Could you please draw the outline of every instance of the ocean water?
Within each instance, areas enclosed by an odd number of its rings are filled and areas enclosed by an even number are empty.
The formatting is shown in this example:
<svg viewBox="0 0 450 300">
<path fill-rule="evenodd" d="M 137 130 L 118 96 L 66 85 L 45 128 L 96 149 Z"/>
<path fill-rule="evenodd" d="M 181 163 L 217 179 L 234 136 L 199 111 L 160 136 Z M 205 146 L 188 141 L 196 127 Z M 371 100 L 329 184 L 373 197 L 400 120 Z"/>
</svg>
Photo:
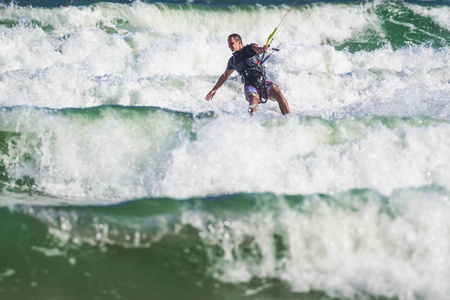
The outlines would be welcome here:
<svg viewBox="0 0 450 300">
<path fill-rule="evenodd" d="M 299 1 L 276 34 L 272 46 L 281 46 L 266 62 L 267 76 L 279 85 L 290 105 L 291 115 L 282 116 L 276 103 L 261 104 L 253 117 L 248 116 L 241 80 L 235 73 L 208 103 L 204 98 L 224 70 L 231 54 L 226 41 L 228 34 L 238 31 L 245 42 L 264 44 L 289 7 L 290 1 L 225 1 L 107 2 L 30 0 L 0 3 L 0 299 L 260 299 L 347 300 L 351 299 L 450 300 L 450 12 L 449 1 Z"/>
</svg>

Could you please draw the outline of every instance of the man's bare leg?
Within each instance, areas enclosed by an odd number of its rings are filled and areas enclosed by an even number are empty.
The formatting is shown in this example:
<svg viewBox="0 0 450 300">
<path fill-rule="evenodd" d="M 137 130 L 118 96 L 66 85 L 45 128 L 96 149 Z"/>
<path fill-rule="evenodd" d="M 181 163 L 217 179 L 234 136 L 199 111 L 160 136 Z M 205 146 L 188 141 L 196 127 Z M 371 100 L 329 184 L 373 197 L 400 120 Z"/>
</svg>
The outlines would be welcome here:
<svg viewBox="0 0 450 300">
<path fill-rule="evenodd" d="M 278 86 L 274 85 L 272 89 L 270 90 L 269 97 L 274 98 L 278 103 L 280 110 L 283 115 L 291 113 L 290 112 L 289 106 L 281 91 Z"/>
<path fill-rule="evenodd" d="M 249 102 L 250 106 L 249 107 L 249 111 L 250 115 L 252 115 L 256 112 L 256 108 L 259 103 L 259 97 L 258 97 L 255 95 L 253 95 L 251 99 L 251 102 Z"/>
</svg>

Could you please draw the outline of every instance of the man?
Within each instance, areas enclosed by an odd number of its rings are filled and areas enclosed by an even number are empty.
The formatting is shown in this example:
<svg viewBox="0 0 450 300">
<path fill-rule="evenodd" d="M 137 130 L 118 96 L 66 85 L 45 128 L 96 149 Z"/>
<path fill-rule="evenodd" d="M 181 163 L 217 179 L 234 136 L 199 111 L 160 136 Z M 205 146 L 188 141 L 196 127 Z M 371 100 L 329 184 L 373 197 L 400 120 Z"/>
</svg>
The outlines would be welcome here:
<svg viewBox="0 0 450 300">
<path fill-rule="evenodd" d="M 267 52 L 267 46 L 260 47 L 254 43 L 244 46 L 240 35 L 236 34 L 231 34 L 228 38 L 228 46 L 234 54 L 229 60 L 227 67 L 223 74 L 219 78 L 212 90 L 208 93 L 205 99 L 208 101 L 212 99 L 218 90 L 227 80 L 232 73 L 236 70 L 241 76 L 244 83 L 244 87 L 246 98 L 249 103 L 249 113 L 252 114 L 256 112 L 256 108 L 262 99 L 272 99 L 277 101 L 282 115 L 290 113 L 289 106 L 280 89 L 276 84 L 266 79 L 264 70 L 260 63 L 260 54 Z"/>
</svg>

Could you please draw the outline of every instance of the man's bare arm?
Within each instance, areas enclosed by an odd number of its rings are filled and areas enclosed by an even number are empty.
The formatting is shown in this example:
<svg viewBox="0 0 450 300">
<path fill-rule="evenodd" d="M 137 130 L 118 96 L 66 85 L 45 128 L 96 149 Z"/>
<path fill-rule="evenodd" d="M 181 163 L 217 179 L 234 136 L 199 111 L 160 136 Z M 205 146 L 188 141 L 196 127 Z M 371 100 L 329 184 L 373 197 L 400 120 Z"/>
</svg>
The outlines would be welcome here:
<svg viewBox="0 0 450 300">
<path fill-rule="evenodd" d="M 235 70 L 232 70 L 226 69 L 222 75 L 219 78 L 217 82 L 213 88 L 207 95 L 205 98 L 208 101 L 212 99 L 219 88 L 226 82 L 229 77 L 234 71 Z"/>
<path fill-rule="evenodd" d="M 262 54 L 262 53 L 267 51 L 268 48 L 265 44 L 263 47 L 259 47 L 257 44 L 253 44 L 252 47 L 253 51 L 258 54 Z"/>
</svg>

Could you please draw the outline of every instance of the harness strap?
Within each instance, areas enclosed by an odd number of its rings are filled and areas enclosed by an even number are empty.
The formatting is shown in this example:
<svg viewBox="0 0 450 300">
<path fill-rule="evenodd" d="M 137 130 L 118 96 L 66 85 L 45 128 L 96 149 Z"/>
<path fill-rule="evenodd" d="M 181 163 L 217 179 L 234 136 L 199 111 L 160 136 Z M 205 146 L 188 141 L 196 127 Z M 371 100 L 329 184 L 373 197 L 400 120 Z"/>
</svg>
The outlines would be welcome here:
<svg viewBox="0 0 450 300">
<path fill-rule="evenodd" d="M 262 103 L 266 103 L 268 100 L 268 95 L 266 85 L 267 80 L 266 79 L 265 72 L 262 72 L 262 76 L 263 82 L 260 86 L 261 88 L 258 90 L 259 94 L 259 98 L 260 98 L 259 102 Z M 265 95 L 265 99 L 264 101 L 262 95 L 263 91 Z"/>
</svg>

